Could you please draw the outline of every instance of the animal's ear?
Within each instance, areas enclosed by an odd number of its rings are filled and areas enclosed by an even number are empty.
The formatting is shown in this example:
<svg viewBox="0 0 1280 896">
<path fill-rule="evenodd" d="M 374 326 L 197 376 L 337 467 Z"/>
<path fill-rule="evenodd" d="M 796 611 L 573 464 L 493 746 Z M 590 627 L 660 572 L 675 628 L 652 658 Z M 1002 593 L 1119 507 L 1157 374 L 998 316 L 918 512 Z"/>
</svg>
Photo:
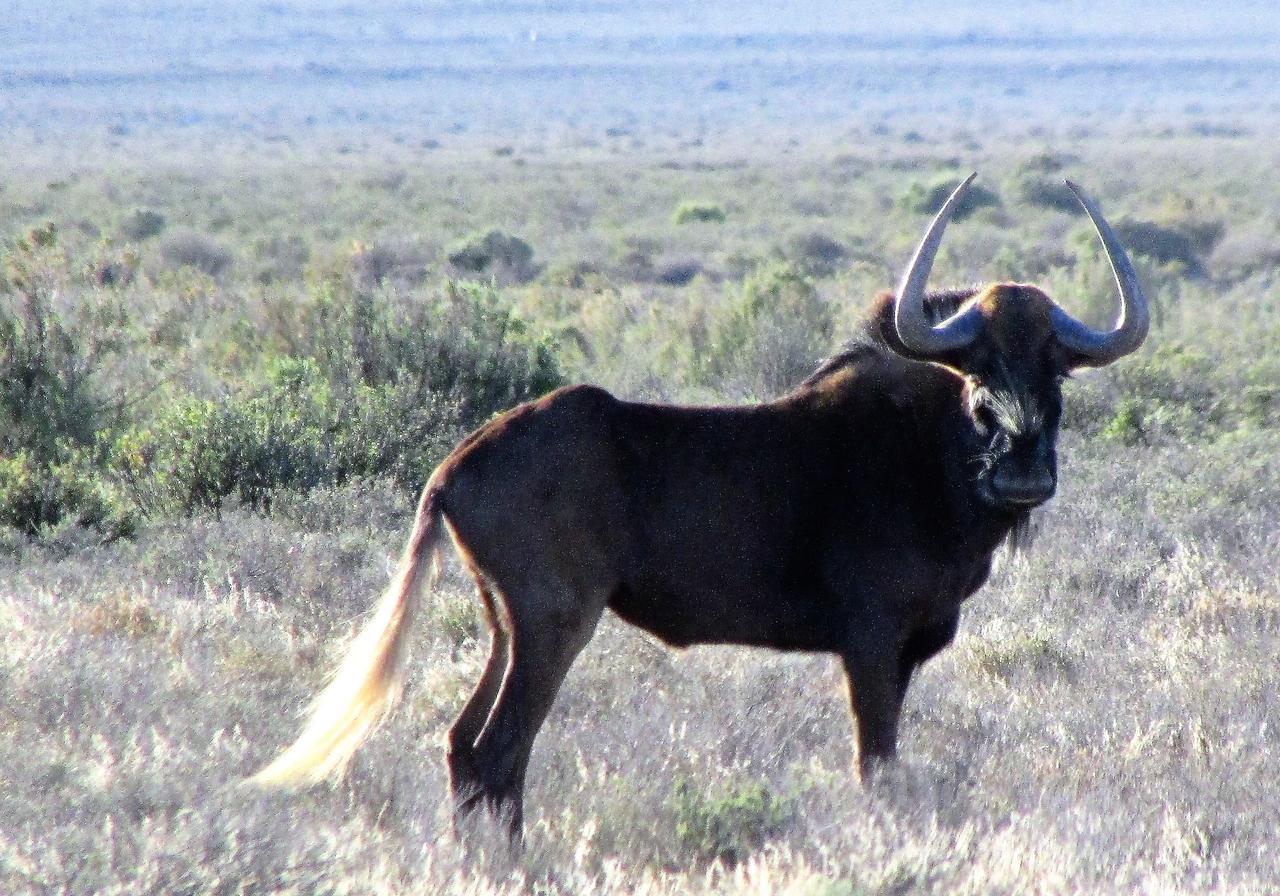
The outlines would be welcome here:
<svg viewBox="0 0 1280 896">
<path fill-rule="evenodd" d="M 965 376 L 967 371 L 973 368 L 965 363 L 972 353 L 972 347 L 952 350 L 934 354 L 924 355 L 910 349 L 902 340 L 897 330 L 892 314 L 891 303 L 887 312 L 877 316 L 878 331 L 882 340 L 894 353 L 910 360 L 935 364 L 945 368 L 961 376 Z M 887 294 L 891 301 L 893 294 Z"/>
<path fill-rule="evenodd" d="M 1073 371 L 1083 368 L 1101 366 L 1090 356 L 1074 350 L 1055 341 L 1054 350 L 1054 362 L 1060 376 L 1069 377 Z"/>
</svg>

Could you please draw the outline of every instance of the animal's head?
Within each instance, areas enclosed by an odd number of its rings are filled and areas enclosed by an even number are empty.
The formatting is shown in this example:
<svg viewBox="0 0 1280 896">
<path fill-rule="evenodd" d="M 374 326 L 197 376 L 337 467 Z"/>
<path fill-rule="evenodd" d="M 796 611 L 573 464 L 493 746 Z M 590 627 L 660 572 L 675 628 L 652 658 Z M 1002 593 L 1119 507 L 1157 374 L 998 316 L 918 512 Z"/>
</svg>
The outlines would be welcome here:
<svg viewBox="0 0 1280 896">
<path fill-rule="evenodd" d="M 1138 349 L 1149 327 L 1148 307 L 1133 266 L 1095 203 L 1068 181 L 1099 234 L 1120 291 L 1121 307 L 1114 329 L 1103 333 L 1078 322 L 1036 286 L 1010 283 L 996 284 L 973 294 L 947 319 L 935 323 L 925 310 L 925 289 L 930 268 L 950 216 L 973 180 L 973 174 L 958 187 L 935 217 L 900 282 L 894 303 L 894 349 L 911 358 L 941 364 L 965 379 L 965 409 L 972 421 L 976 443 L 975 483 L 979 496 L 990 505 L 1011 510 L 1029 509 L 1051 498 L 1056 488 L 1056 440 L 1062 405 L 1061 382 L 1074 368 L 1106 365 Z"/>
</svg>

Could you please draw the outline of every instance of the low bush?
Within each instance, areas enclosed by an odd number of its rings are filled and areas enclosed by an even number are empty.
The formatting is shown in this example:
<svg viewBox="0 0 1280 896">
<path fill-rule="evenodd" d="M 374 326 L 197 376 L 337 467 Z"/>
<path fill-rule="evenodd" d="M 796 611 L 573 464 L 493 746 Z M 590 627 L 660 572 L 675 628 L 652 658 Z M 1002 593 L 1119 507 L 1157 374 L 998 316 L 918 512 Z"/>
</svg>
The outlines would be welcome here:
<svg viewBox="0 0 1280 896">
<path fill-rule="evenodd" d="M 1221 357 L 1204 353 L 1178 340 L 1168 340 L 1121 364 L 1071 383 L 1062 425 L 1126 445 L 1146 444 L 1172 440 L 1184 445 L 1191 440 L 1211 440 L 1242 429 L 1275 427 L 1280 421 L 1280 390 L 1275 387 L 1275 368 L 1266 358 L 1234 369 Z"/>
<path fill-rule="evenodd" d="M 425 254 L 411 245 L 369 244 L 358 242 L 353 247 L 351 259 L 352 273 L 357 288 L 371 290 L 389 280 L 399 286 L 413 286 L 421 283 L 429 272 Z"/>
<path fill-rule="evenodd" d="M 54 456 L 61 442 L 91 445 L 102 398 L 93 391 L 86 375 L 88 358 L 76 334 L 67 330 L 59 317 L 38 293 L 0 303 L 0 447 L 6 455 L 25 449 L 42 459 Z"/>
<path fill-rule="evenodd" d="M 499 230 L 491 229 L 485 232 L 472 234 L 454 243 L 447 251 L 447 261 L 458 276 L 480 275 L 487 279 L 492 278 L 503 284 L 521 284 L 531 282 L 537 275 L 540 269 L 534 262 L 534 252 L 528 243 L 518 237 L 508 235 Z"/>
<path fill-rule="evenodd" d="M 111 465 L 138 506 L 149 514 L 188 514 L 201 509 L 219 509 L 229 497 L 253 508 L 267 509 L 279 489 L 304 490 L 372 477 L 390 477 L 407 488 L 417 489 L 458 437 L 457 407 L 436 393 L 419 393 L 403 385 L 335 387 L 312 361 L 289 359 L 277 363 L 265 388 L 218 401 L 192 399 L 170 406 L 154 422 L 125 434 L 112 449 Z"/>
<path fill-rule="evenodd" d="M 913 181 L 899 199 L 899 205 L 913 214 L 935 215 L 962 179 L 960 175 L 946 174 L 927 182 Z M 971 184 L 967 193 L 952 215 L 952 219 L 958 221 L 968 217 L 980 209 L 1000 206 L 1000 201 L 996 194 L 980 184 Z"/>
<path fill-rule="evenodd" d="M 480 284 L 448 284 L 428 300 L 387 290 L 371 293 L 344 291 L 339 283 L 320 284 L 309 303 L 294 310 L 294 327 L 284 355 L 267 368 L 265 385 L 244 388 L 218 400 L 191 398 L 170 405 L 152 420 L 133 427 L 114 443 L 109 463 L 137 507 L 151 515 L 184 514 L 221 507 L 228 500 L 266 510 L 280 491 L 301 492 L 374 477 L 391 478 L 403 488 L 416 491 L 462 433 L 496 413 L 563 384 L 551 343 L 533 335 L 494 289 Z"/>
<path fill-rule="evenodd" d="M 1194 201 L 1170 197 L 1148 218 L 1123 217 L 1111 222 L 1116 234 L 1130 255 L 1151 262 L 1146 281 L 1157 280 L 1154 290 L 1148 281 L 1148 292 L 1158 299 L 1160 280 L 1177 290 L 1189 276 L 1203 276 L 1206 272 L 1204 260 L 1212 254 L 1224 237 L 1226 227 L 1220 219 L 1199 209 Z M 1071 238 L 1078 254 L 1097 251 L 1096 236 L 1092 228 L 1082 223 Z"/>
<path fill-rule="evenodd" d="M 135 242 L 139 242 L 158 235 L 164 230 L 166 223 L 164 215 L 152 209 L 140 208 L 129 212 L 121 221 L 119 227 L 119 233 L 122 239 Z"/>
<path fill-rule="evenodd" d="M 662 262 L 657 267 L 654 273 L 654 280 L 658 283 L 671 286 L 686 286 L 703 271 L 703 265 L 699 260 L 692 258 L 677 258 Z"/>
<path fill-rule="evenodd" d="M 779 834 L 790 813 L 786 804 L 757 780 L 729 785 L 718 792 L 708 793 L 687 779 L 682 778 L 675 783 L 671 803 L 676 818 L 675 833 L 682 847 L 704 861 L 720 861 L 735 864 L 759 848 L 771 837 Z"/>
<path fill-rule="evenodd" d="M 1230 283 L 1235 283 L 1260 274 L 1267 274 L 1280 270 L 1280 234 L 1274 224 L 1269 225 L 1235 228 L 1225 234 L 1215 247 L 1209 265 L 1215 277 Z"/>
<path fill-rule="evenodd" d="M 1142 402 L 1133 398 L 1126 398 L 1121 401 L 1115 413 L 1102 429 L 1100 435 L 1104 440 L 1117 442 L 1128 447 L 1147 442 L 1147 436 L 1144 424 L 1144 414 Z"/>
<path fill-rule="evenodd" d="M 1063 157 L 1053 153 L 1043 152 L 1031 156 L 1016 165 L 1008 183 L 1009 192 L 1022 203 L 1071 213 L 1078 209 L 1078 203 L 1074 195 L 1065 183 L 1065 168 L 1068 163 L 1078 161 L 1073 157 Z"/>
<path fill-rule="evenodd" d="M 585 260 L 558 264 L 551 267 L 545 272 L 543 278 L 545 283 L 550 287 L 575 290 L 588 288 L 592 285 L 602 282 L 602 273 L 599 267 L 593 262 Z"/>
<path fill-rule="evenodd" d="M 162 241 L 160 249 L 161 256 L 166 264 L 173 269 L 186 267 L 202 272 L 210 277 L 217 278 L 227 271 L 232 261 L 232 256 L 224 247 L 208 237 L 193 230 L 185 229 L 171 234 Z"/>
<path fill-rule="evenodd" d="M 795 385 L 813 370 L 819 358 L 829 349 L 833 330 L 832 314 L 809 276 L 787 264 L 774 264 L 760 268 L 745 278 L 740 293 L 731 297 L 722 311 L 710 321 L 706 346 L 697 352 L 700 378 L 706 383 L 773 395 Z"/>
<path fill-rule="evenodd" d="M 139 515 L 160 516 L 220 508 L 227 500 L 266 509 L 280 490 L 302 491 L 374 477 L 390 479 L 405 489 L 416 490 L 466 427 L 564 383 L 551 342 L 532 333 L 495 289 L 481 284 L 447 284 L 432 296 L 355 289 L 345 273 L 317 285 L 307 302 L 287 299 L 273 320 L 281 334 L 242 331 L 243 321 L 224 337 L 254 343 L 258 353 L 276 345 L 276 360 L 267 362 L 259 379 L 246 370 L 235 371 L 225 396 L 215 399 L 190 396 L 154 405 L 124 395 L 106 359 L 134 353 L 152 337 L 124 315 L 115 291 L 96 291 L 68 325 L 51 305 L 51 298 L 68 275 L 52 228 L 19 241 L 5 259 L 0 310 L 0 524 L 33 533 L 74 521 L 114 534 L 128 532 Z"/>
<path fill-rule="evenodd" d="M 651 253 L 642 248 L 636 248 L 625 252 L 622 256 L 616 268 L 616 274 L 619 279 L 641 283 L 652 282 L 655 276 L 655 264 Z"/>
<path fill-rule="evenodd" d="M 722 223 L 728 218 L 725 209 L 720 205 L 711 201 L 699 200 L 686 200 L 679 203 L 673 214 L 673 224 L 680 225 L 699 222 L 704 223 Z"/>
<path fill-rule="evenodd" d="M 137 521 L 131 505 L 94 463 L 92 454 L 63 443 L 53 457 L 40 457 L 28 451 L 0 457 L 0 524 L 33 535 L 67 524 L 86 526 L 98 530 L 108 538 L 131 534 Z"/>
<path fill-rule="evenodd" d="M 103 287 L 123 287 L 135 282 L 141 259 L 137 249 L 132 246 L 116 247 L 103 243 L 98 247 L 84 267 L 84 275 L 91 285 Z"/>
<path fill-rule="evenodd" d="M 106 425 L 110 400 L 97 374 L 106 357 L 124 351 L 124 343 L 115 336 L 125 325 L 122 311 L 112 303 L 83 308 L 84 327 L 68 325 L 52 303 L 67 263 L 58 248 L 56 228 L 49 224 L 16 241 L 5 255 L 0 280 L 0 523 L 31 533 L 71 519 L 121 532 L 129 526 L 108 485 L 97 480 L 92 464 L 100 430 Z"/>
<path fill-rule="evenodd" d="M 1168 226 L 1151 221 L 1135 219 L 1123 219 L 1112 225 L 1121 242 L 1131 254 L 1147 256 L 1161 263 L 1176 263 L 1182 266 L 1187 273 L 1199 275 L 1204 274 L 1204 266 L 1196 244 L 1205 242 L 1207 236 L 1184 227 Z"/>
<path fill-rule="evenodd" d="M 1080 208 L 1076 198 L 1062 177 L 1047 176 L 1031 172 L 1020 172 L 1011 181 L 1010 188 L 1013 195 L 1022 203 L 1071 213 Z"/>
<path fill-rule="evenodd" d="M 291 328 L 287 354 L 314 360 L 326 379 L 350 388 L 358 384 L 373 387 L 394 386 L 418 394 L 439 394 L 458 404 L 462 425 L 472 428 L 495 414 L 560 386 L 565 382 L 551 338 L 534 333 L 499 291 L 486 284 L 450 281 L 428 296 L 386 290 L 373 294 L 352 294 L 331 283 L 316 290 L 310 303 L 297 311 L 303 326 Z"/>
<path fill-rule="evenodd" d="M 790 241 L 787 255 L 794 260 L 796 265 L 804 271 L 814 276 L 828 276 L 836 271 L 846 260 L 849 254 L 847 247 L 825 234 L 817 231 L 811 231 L 794 236 Z"/>
<path fill-rule="evenodd" d="M 291 234 L 287 236 L 275 235 L 258 239 L 254 246 L 254 253 L 258 260 L 258 267 L 253 279 L 262 284 L 285 281 L 300 278 L 311 255 L 311 250 L 306 241 L 296 234 Z"/>
</svg>

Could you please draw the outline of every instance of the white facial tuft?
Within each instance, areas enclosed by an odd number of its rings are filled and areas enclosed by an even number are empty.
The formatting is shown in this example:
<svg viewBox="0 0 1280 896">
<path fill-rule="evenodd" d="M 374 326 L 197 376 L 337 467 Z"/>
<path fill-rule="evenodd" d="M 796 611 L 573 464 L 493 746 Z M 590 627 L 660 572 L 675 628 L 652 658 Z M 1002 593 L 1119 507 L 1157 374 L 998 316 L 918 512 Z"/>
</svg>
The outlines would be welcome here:
<svg viewBox="0 0 1280 896">
<path fill-rule="evenodd" d="M 1012 435 L 1019 436 L 1033 435 L 1040 432 L 1044 425 L 1044 415 L 1036 399 L 1031 394 L 984 390 L 983 400 L 995 418 L 1000 428 Z"/>
</svg>

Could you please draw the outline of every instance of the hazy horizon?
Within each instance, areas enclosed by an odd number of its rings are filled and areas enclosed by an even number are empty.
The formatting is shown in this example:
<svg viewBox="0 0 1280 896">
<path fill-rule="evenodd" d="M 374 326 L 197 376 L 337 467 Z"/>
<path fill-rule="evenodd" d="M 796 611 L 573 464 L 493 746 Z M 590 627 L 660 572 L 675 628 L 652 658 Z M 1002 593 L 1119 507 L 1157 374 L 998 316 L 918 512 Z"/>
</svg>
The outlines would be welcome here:
<svg viewBox="0 0 1280 896">
<path fill-rule="evenodd" d="M 1142 3 L 907 3 L 876 11 L 816 1 L 789 5 L 785 13 L 764 2 L 687 4 L 668 2 L 434 3 L 422 8 L 387 2 L 340 4 L 235 1 L 217 6 L 168 3 L 50 5 L 18 0 L 5 27 L 10 39 L 0 46 L 0 123 L 8 136 L 161 134 L 195 130 L 270 136 L 361 130 L 417 140 L 501 136 L 516 138 L 709 138 L 769 133 L 832 136 L 860 126 L 922 128 L 941 123 L 989 129 L 1015 123 L 1055 128 L 1114 125 L 1147 129 L 1194 122 L 1199 127 L 1248 129 L 1278 117 L 1280 102 L 1271 88 L 1280 76 L 1280 22 L 1265 2 L 1247 2 L 1209 10 L 1189 1 L 1163 4 L 1156 16 Z"/>
</svg>

